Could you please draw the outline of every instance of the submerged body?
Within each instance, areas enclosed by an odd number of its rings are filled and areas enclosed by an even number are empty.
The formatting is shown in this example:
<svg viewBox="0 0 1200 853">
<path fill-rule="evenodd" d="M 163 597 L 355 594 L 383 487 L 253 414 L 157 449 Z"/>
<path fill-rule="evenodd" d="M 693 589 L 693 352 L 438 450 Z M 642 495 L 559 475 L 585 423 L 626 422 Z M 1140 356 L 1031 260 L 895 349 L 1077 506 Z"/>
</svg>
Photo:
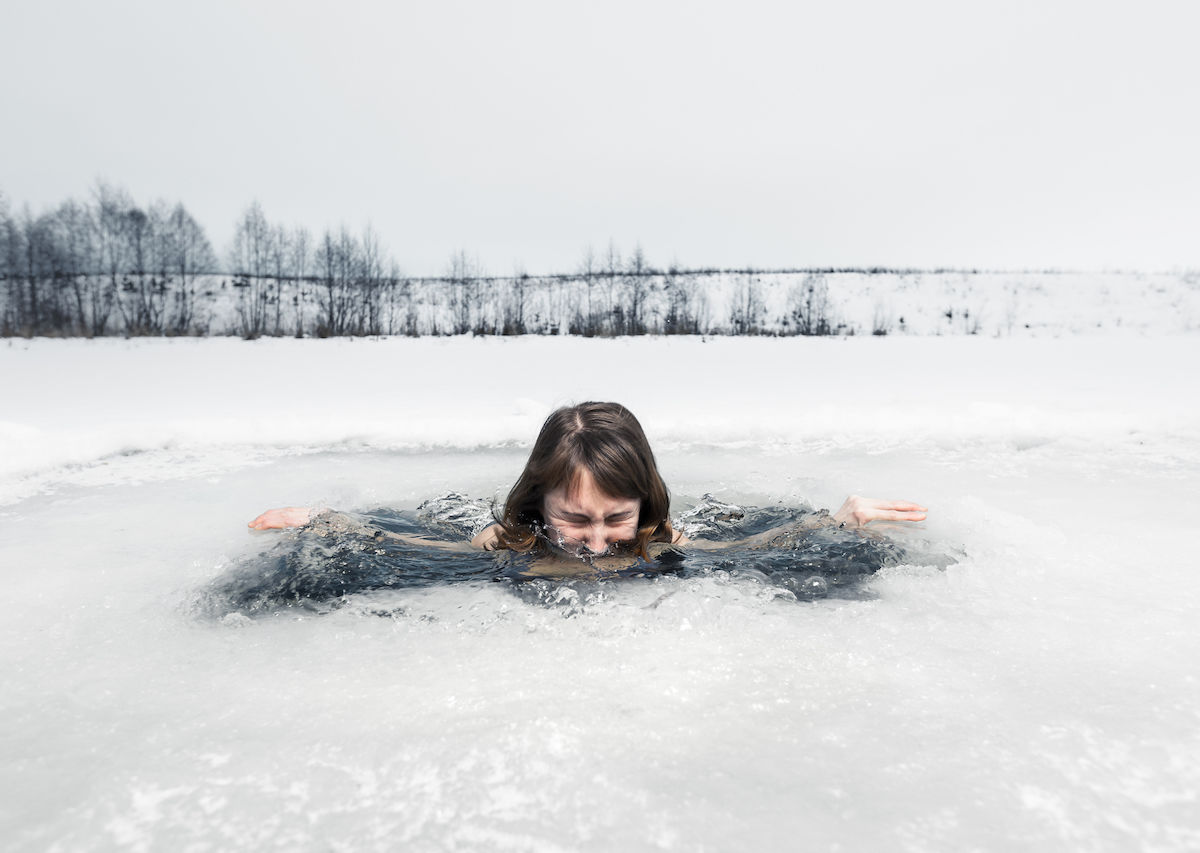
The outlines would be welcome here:
<svg viewBox="0 0 1200 853">
<path fill-rule="evenodd" d="M 556 410 L 545 420 L 521 474 L 500 511 L 457 541 L 428 536 L 427 531 L 382 529 L 330 510 L 290 507 L 265 511 L 248 524 L 252 529 L 297 528 L 320 539 L 349 537 L 358 542 L 357 550 L 435 549 L 467 556 L 474 552 L 504 551 L 508 577 L 571 577 L 661 571 L 669 556 L 686 551 L 770 550 L 790 554 L 831 531 L 857 536 L 859 542 L 879 538 L 859 529 L 874 521 L 922 521 L 926 508 L 906 501 L 885 501 L 851 496 L 835 514 L 823 510 L 783 519 L 773 527 L 746 531 L 737 541 L 693 539 L 669 517 L 670 496 L 642 427 L 632 413 L 621 404 L 589 402 Z"/>
<path fill-rule="evenodd" d="M 322 512 L 305 525 L 289 531 L 267 551 L 244 560 L 209 585 L 206 609 L 213 614 L 278 612 L 295 608 L 319 612 L 338 608 L 351 597 L 378 592 L 465 582 L 507 582 L 518 595 L 527 581 L 598 581 L 671 575 L 685 577 L 721 572 L 755 577 L 803 601 L 827 596 L 860 597 L 866 593 L 862 582 L 883 567 L 905 560 L 903 546 L 871 530 L 843 528 L 826 511 L 781 507 L 741 507 L 706 497 L 673 519 L 681 543 L 651 542 L 645 557 L 619 545 L 603 555 L 570 555 L 553 546 L 521 552 L 505 549 L 489 552 L 467 545 L 466 539 L 479 532 L 490 517 L 488 503 L 453 493 L 424 503 L 415 511 L 380 510 L 363 514 Z"/>
</svg>

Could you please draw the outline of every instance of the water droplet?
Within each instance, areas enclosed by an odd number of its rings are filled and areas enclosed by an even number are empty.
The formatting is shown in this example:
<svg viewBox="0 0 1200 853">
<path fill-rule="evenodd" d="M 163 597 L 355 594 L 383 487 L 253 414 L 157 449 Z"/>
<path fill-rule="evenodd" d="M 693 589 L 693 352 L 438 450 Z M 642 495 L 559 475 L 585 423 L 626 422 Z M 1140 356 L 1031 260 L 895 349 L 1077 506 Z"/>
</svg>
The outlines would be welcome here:
<svg viewBox="0 0 1200 853">
<path fill-rule="evenodd" d="M 804 595 L 815 598 L 824 596 L 828 594 L 828 585 L 826 579 L 819 575 L 813 575 L 806 578 L 801 582 L 799 592 Z"/>
</svg>

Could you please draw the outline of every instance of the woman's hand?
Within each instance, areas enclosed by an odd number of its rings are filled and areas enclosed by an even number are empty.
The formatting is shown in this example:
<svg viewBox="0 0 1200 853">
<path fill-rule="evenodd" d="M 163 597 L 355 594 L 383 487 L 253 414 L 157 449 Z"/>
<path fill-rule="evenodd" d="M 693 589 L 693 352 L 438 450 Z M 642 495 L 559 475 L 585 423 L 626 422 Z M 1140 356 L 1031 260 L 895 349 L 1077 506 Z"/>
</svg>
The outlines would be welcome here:
<svg viewBox="0 0 1200 853">
<path fill-rule="evenodd" d="M 248 523 L 248 527 L 259 530 L 298 527 L 305 525 L 318 513 L 318 509 L 307 507 L 285 507 L 267 510 Z"/>
<path fill-rule="evenodd" d="M 475 536 L 471 541 L 471 546 L 488 551 L 497 550 L 500 546 L 499 539 L 499 535 L 501 528 L 499 524 L 494 524 L 489 526 Z"/>
<path fill-rule="evenodd" d="M 873 521 L 903 521 L 914 522 L 926 520 L 926 507 L 907 501 L 890 501 L 854 496 L 850 496 L 833 516 L 834 520 L 848 527 L 859 527 Z"/>
</svg>

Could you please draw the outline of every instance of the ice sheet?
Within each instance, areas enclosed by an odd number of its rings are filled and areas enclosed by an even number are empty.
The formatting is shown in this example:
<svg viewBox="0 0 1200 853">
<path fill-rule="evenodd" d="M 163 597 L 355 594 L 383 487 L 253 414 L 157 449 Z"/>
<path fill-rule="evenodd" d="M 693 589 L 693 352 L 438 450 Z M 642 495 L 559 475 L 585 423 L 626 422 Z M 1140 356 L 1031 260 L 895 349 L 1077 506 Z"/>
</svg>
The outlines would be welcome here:
<svg viewBox="0 0 1200 853">
<path fill-rule="evenodd" d="M 76 849 L 448 848 L 609 849 L 875 848 L 1182 849 L 1200 844 L 1194 797 L 1200 788 L 1198 581 L 1191 533 L 1200 504 L 1197 404 L 1189 386 L 1198 344 L 1185 338 L 1112 341 L 721 341 L 37 342 L 0 350 L 7 432 L 0 548 L 8 608 L 0 634 L 1 834 L 18 847 Z M 287 503 L 409 507 L 450 489 L 485 497 L 506 489 L 543 414 L 556 403 L 593 397 L 623 399 L 644 420 L 678 500 L 712 492 L 730 501 L 835 503 L 849 491 L 922 500 L 931 520 L 902 535 L 960 547 L 965 557 L 945 571 L 916 563 L 887 570 L 873 582 L 874 600 L 795 603 L 751 579 L 723 576 L 570 587 L 534 602 L 493 583 L 449 585 L 352 603 L 322 618 L 199 619 L 190 606 L 198 588 L 270 539 L 243 526 L 260 508 Z"/>
</svg>

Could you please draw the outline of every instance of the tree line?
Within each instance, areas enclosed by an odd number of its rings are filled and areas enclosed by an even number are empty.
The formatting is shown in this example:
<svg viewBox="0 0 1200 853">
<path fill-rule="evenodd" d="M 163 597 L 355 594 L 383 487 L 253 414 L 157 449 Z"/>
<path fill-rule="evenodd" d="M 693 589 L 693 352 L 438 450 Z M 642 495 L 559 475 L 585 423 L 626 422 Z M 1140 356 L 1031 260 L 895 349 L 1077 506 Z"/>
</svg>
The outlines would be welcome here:
<svg viewBox="0 0 1200 853">
<path fill-rule="evenodd" d="M 732 290 L 715 305 L 702 283 L 711 272 L 653 268 L 640 245 L 624 255 L 611 240 L 604 250 L 585 249 L 574 272 L 535 277 L 518 268 L 509 276 L 489 276 L 467 251 L 454 252 L 441 277 L 406 278 L 370 225 L 357 234 L 344 227 L 326 229 L 316 239 L 307 229 L 271 223 L 256 201 L 238 219 L 228 248 L 220 259 L 203 228 L 181 202 L 158 201 L 139 206 L 125 189 L 98 181 L 85 201 L 69 200 L 36 216 L 27 206 L 18 213 L 0 192 L 0 336 L 214 335 L 319 337 L 352 335 L 565 334 L 588 336 L 658 334 L 834 334 L 847 331 L 830 321 L 828 289 L 821 274 L 806 275 L 790 288 L 781 321 L 769 322 L 763 289 L 754 271 L 735 272 Z"/>
<path fill-rule="evenodd" d="M 372 228 L 354 236 L 344 228 L 327 230 L 315 241 L 307 230 L 269 223 L 257 202 L 249 206 L 238 221 L 223 264 L 203 228 L 181 202 L 138 205 L 126 190 L 99 181 L 86 201 L 69 200 L 36 216 L 27 206 L 17 214 L 2 193 L 0 199 L 0 334 L 98 336 L 240 334 L 247 336 L 317 333 L 340 335 L 381 333 L 380 291 L 399 280 L 398 265 L 386 257 Z M 213 287 L 234 288 L 233 322 L 215 307 L 228 300 L 217 299 Z M 321 312 L 311 328 L 305 328 L 301 299 L 319 302 Z M 285 283 L 304 285 L 289 307 L 284 293 Z"/>
<path fill-rule="evenodd" d="M 193 331 L 196 318 L 194 294 L 197 277 L 216 268 L 216 259 L 205 231 L 181 203 L 156 202 L 144 208 L 134 204 L 127 191 L 99 182 L 88 202 L 69 200 L 35 217 L 27 206 L 21 214 L 11 213 L 7 199 L 0 194 L 0 276 L 4 283 L 0 330 L 5 334 L 50 334 L 99 336 L 109 334 L 185 334 Z"/>
</svg>

